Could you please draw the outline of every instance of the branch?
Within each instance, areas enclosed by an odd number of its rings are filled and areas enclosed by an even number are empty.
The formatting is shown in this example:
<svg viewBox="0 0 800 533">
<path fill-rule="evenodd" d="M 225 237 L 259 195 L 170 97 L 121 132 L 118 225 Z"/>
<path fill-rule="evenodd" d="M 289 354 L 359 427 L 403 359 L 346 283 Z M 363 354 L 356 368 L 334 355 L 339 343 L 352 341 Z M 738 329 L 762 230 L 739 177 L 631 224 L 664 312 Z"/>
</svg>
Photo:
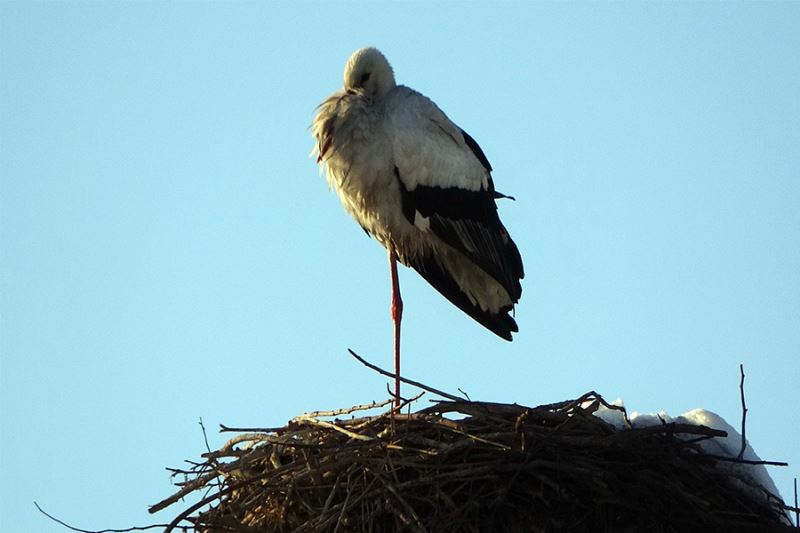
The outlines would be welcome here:
<svg viewBox="0 0 800 533">
<path fill-rule="evenodd" d="M 73 531 L 81 533 L 125 533 L 135 531 L 141 531 L 158 528 L 161 529 L 169 526 L 166 524 L 155 524 L 147 526 L 136 527 L 131 527 L 123 529 L 113 529 L 91 530 L 82 529 L 71 526 L 63 521 L 51 515 L 42 509 L 37 502 L 33 501 L 34 504 L 40 513 L 41 513 L 53 521 Z"/>
<path fill-rule="evenodd" d="M 348 430 L 333 423 L 311 417 L 307 415 L 302 415 L 291 420 L 292 422 L 301 423 L 318 426 L 334 430 L 342 433 L 349 437 L 357 440 L 368 441 L 374 440 L 374 437 L 359 434 Z"/>
<path fill-rule="evenodd" d="M 319 417 L 330 417 L 339 416 L 345 414 L 351 414 L 358 411 L 380 408 L 394 401 L 391 399 L 383 402 L 373 402 L 366 404 L 354 406 L 349 408 L 325 411 L 316 411 L 308 413 L 304 413 L 304 416 Z M 287 428 L 269 427 L 231 427 L 220 423 L 220 432 L 229 432 L 268 433 L 279 433 L 285 431 Z"/>
<path fill-rule="evenodd" d="M 348 352 L 361 363 L 371 369 L 385 376 L 393 379 L 397 378 L 402 382 L 407 384 L 424 390 L 448 399 L 453 401 L 462 402 L 465 400 L 434 388 L 430 387 L 418 382 L 396 375 L 368 362 L 358 355 L 351 349 L 348 348 Z"/>
<path fill-rule="evenodd" d="M 756 460 L 748 460 L 709 453 L 703 453 L 704 457 L 709 457 L 717 460 L 731 462 L 739 464 L 756 465 L 776 466 L 787 467 L 790 463 L 778 461 Z"/>
<path fill-rule="evenodd" d="M 745 401 L 744 386 L 745 374 L 743 368 L 743 364 L 740 364 L 740 372 L 741 376 L 740 383 L 740 393 L 742 409 L 741 436 L 741 447 L 737 459 L 742 460 L 747 445 L 746 438 L 746 419 L 747 409 Z"/>
<path fill-rule="evenodd" d="M 394 400 L 390 399 L 382 402 L 378 402 L 374 401 L 368 404 L 359 405 L 347 408 L 324 411 L 315 411 L 307 413 L 304 413 L 304 415 L 316 418 L 321 417 L 333 417 L 351 413 L 358 411 L 367 410 L 384 407 Z"/>
<path fill-rule="evenodd" d="M 238 432 L 261 433 L 276 433 L 284 430 L 287 428 L 271 427 L 230 427 L 220 423 L 220 433 L 225 432 Z"/>
<path fill-rule="evenodd" d="M 199 424 L 201 428 L 204 440 L 205 445 L 208 453 L 210 453 L 211 452 L 207 436 L 206 429 L 203 422 L 202 417 L 200 417 L 199 420 Z"/>
</svg>

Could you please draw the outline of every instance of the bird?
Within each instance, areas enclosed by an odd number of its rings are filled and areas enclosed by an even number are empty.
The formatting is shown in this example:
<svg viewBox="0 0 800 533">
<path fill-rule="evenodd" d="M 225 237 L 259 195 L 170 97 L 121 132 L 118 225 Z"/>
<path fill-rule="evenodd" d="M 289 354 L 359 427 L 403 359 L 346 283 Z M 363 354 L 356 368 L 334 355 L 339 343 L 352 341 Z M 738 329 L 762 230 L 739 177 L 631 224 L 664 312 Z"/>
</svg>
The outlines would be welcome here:
<svg viewBox="0 0 800 533">
<path fill-rule="evenodd" d="M 327 97 L 316 109 L 311 128 L 316 143 L 312 151 L 331 188 L 337 193 L 345 209 L 367 233 L 385 247 L 388 253 L 392 289 L 391 316 L 394 324 L 395 404 L 400 406 L 400 330 L 403 308 L 397 268 L 398 262 L 415 270 L 444 297 L 477 322 L 501 338 L 510 341 L 519 328 L 512 313 L 522 294 L 523 264 L 519 250 L 499 218 L 496 200 L 510 198 L 495 189 L 489 160 L 474 138 L 450 120 L 432 100 L 410 88 L 396 83 L 393 69 L 384 55 L 376 47 L 366 47 L 354 51 L 345 64 L 343 88 Z"/>
</svg>

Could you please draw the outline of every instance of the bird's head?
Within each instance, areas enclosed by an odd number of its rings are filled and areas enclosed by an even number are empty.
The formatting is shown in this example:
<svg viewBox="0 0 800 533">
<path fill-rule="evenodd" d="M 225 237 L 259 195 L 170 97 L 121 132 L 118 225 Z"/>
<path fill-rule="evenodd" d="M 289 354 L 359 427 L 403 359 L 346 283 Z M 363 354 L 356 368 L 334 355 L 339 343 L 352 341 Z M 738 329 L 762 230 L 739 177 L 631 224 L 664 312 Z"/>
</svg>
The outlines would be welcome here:
<svg viewBox="0 0 800 533">
<path fill-rule="evenodd" d="M 367 47 L 355 51 L 348 60 L 344 72 L 344 89 L 349 92 L 362 92 L 373 97 L 382 97 L 392 90 L 396 85 L 392 68 L 386 58 L 377 48 Z"/>
</svg>

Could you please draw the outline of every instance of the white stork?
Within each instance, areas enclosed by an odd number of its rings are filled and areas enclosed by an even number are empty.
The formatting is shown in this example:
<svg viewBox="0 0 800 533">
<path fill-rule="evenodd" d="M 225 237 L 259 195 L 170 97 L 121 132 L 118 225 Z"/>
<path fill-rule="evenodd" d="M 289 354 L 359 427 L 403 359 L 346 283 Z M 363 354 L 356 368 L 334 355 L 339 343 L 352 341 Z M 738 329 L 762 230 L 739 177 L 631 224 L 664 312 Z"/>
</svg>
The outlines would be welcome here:
<svg viewBox="0 0 800 533">
<path fill-rule="evenodd" d="M 312 125 L 317 160 L 326 170 L 328 182 L 338 194 L 345 208 L 365 230 L 388 250 L 392 283 L 392 317 L 394 322 L 395 402 L 400 402 L 399 379 L 400 329 L 402 307 L 396 261 L 414 269 L 447 299 L 486 328 L 508 341 L 519 328 L 511 314 L 521 295 L 522 262 L 518 249 L 498 217 L 495 199 L 506 197 L 494 189 L 489 161 L 475 140 L 451 121 L 431 100 L 410 88 L 396 84 L 392 68 L 380 50 L 371 47 L 356 50 L 347 61 L 344 72 L 344 90 L 334 93 L 319 106 Z"/>
</svg>

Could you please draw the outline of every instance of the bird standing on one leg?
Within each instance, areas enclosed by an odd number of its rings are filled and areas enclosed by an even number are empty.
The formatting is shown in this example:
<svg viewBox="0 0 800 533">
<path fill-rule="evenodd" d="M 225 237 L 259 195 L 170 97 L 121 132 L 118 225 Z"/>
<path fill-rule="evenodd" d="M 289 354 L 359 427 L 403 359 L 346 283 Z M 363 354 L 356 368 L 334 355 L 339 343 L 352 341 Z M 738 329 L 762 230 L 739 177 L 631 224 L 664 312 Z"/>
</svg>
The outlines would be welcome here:
<svg viewBox="0 0 800 533">
<path fill-rule="evenodd" d="M 395 327 L 395 402 L 399 405 L 399 347 L 402 310 L 396 261 L 413 268 L 446 298 L 478 322 L 499 336 L 510 341 L 519 328 L 511 314 L 521 295 L 521 280 L 524 276 L 522 261 L 518 249 L 498 217 L 495 199 L 506 197 L 495 191 L 487 158 L 474 139 L 456 125 L 429 99 L 408 87 L 396 84 L 391 66 L 381 52 L 374 48 L 363 48 L 353 53 L 347 62 L 344 73 L 344 90 L 334 93 L 320 105 L 312 125 L 319 163 L 326 167 L 328 181 L 338 194 L 345 208 L 363 228 L 388 250 L 392 282 L 392 315 Z"/>
<path fill-rule="evenodd" d="M 400 394 L 400 327 L 402 319 L 403 305 L 399 287 L 399 278 L 397 270 L 397 256 L 393 249 L 389 249 L 389 255 L 390 269 L 392 284 L 391 316 L 394 324 L 394 354 L 395 376 L 395 389 L 394 393 L 395 401 L 395 405 L 399 406 L 401 397 Z"/>
</svg>

